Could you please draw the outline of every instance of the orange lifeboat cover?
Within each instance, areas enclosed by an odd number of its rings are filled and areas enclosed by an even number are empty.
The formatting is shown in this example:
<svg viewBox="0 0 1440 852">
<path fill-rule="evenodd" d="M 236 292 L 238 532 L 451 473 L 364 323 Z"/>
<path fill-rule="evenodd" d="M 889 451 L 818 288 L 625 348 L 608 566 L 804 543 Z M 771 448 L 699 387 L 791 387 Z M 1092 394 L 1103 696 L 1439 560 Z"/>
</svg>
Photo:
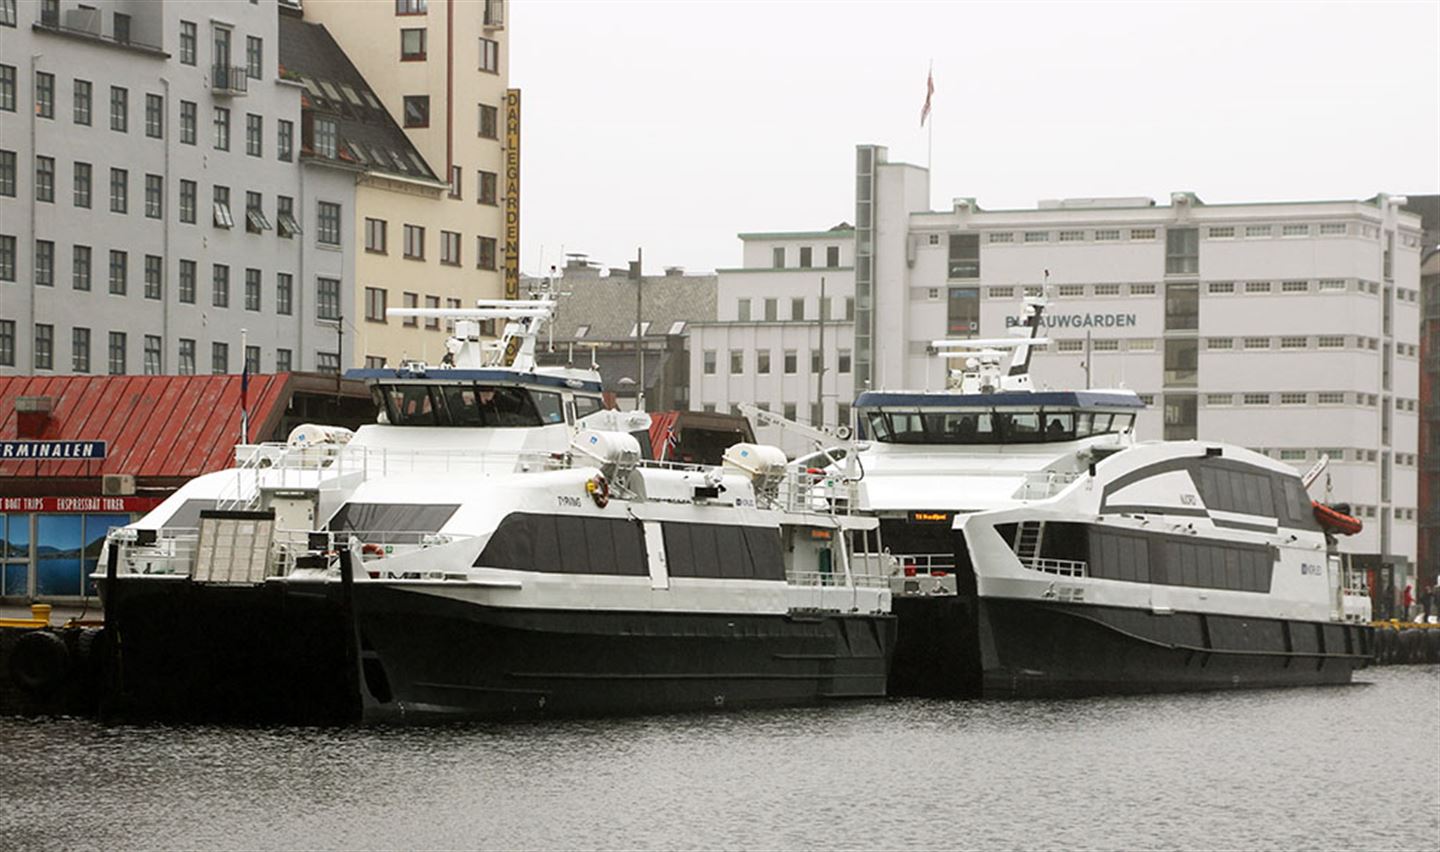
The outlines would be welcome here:
<svg viewBox="0 0 1440 852">
<path fill-rule="evenodd" d="M 1312 501 L 1314 515 L 1318 523 L 1327 531 L 1344 535 L 1353 535 L 1361 531 L 1363 523 L 1357 518 L 1339 511 L 1329 506 L 1316 501 Z"/>
</svg>

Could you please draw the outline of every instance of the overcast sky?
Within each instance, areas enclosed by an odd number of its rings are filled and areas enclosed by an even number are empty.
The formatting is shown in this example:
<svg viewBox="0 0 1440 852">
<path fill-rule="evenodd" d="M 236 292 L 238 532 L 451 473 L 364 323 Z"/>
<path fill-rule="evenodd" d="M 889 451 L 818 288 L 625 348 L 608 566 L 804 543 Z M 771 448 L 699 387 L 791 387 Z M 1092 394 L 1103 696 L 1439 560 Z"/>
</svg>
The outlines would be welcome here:
<svg viewBox="0 0 1440 852">
<path fill-rule="evenodd" d="M 522 270 L 532 274 L 561 261 L 562 252 L 584 252 L 605 266 L 620 266 L 643 245 L 647 273 L 672 264 L 696 271 L 741 265 L 738 232 L 823 229 L 853 217 L 853 158 L 856 143 L 886 144 L 892 161 L 927 162 L 927 134 L 918 126 L 928 66 L 934 72 L 932 208 L 946 209 L 954 196 L 974 196 L 983 208 L 1032 207 L 1039 198 L 1140 194 L 1164 201 L 1172 190 L 1194 190 L 1205 202 L 1364 198 L 1379 192 L 1440 193 L 1440 3 L 1120 3 L 762 2 L 518 0 L 510 8 L 511 85 L 522 88 Z"/>
</svg>

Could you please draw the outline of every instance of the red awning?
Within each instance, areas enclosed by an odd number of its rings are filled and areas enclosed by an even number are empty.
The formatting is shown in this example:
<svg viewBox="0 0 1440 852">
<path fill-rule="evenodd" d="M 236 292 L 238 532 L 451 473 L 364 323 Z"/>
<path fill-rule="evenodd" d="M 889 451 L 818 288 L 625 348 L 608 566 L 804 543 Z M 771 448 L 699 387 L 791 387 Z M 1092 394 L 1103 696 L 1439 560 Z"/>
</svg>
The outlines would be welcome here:
<svg viewBox="0 0 1440 852">
<path fill-rule="evenodd" d="M 234 446 L 240 439 L 241 378 L 238 374 L 203 376 L 34 376 L 0 377 L 0 440 L 18 440 L 17 397 L 49 397 L 51 407 L 39 433 L 23 436 L 40 440 L 106 440 L 107 457 L 100 461 L 0 461 L 0 476 L 30 476 L 36 474 L 52 477 L 90 477 L 119 472 L 145 478 L 190 477 L 231 466 Z M 262 440 L 261 427 L 287 396 L 290 374 L 251 375 L 249 385 L 251 441 Z"/>
</svg>

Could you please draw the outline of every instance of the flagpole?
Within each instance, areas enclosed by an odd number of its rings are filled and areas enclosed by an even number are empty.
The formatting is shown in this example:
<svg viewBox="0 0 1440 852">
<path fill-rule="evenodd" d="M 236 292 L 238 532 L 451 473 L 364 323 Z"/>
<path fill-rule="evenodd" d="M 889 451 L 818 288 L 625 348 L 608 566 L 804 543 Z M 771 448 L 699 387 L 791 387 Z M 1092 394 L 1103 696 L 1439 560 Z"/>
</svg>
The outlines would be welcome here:
<svg viewBox="0 0 1440 852">
<path fill-rule="evenodd" d="M 933 134 L 933 106 L 931 102 L 931 91 L 933 87 L 933 58 L 927 71 L 927 97 L 926 104 L 929 109 L 926 114 L 928 122 L 927 147 L 927 162 L 926 166 L 927 176 L 927 200 L 930 193 L 932 178 Z"/>
<path fill-rule="evenodd" d="M 241 424 L 241 445 L 248 445 L 248 363 L 247 330 L 242 328 L 241 332 L 242 344 L 241 352 L 242 358 L 242 401 Z"/>
</svg>

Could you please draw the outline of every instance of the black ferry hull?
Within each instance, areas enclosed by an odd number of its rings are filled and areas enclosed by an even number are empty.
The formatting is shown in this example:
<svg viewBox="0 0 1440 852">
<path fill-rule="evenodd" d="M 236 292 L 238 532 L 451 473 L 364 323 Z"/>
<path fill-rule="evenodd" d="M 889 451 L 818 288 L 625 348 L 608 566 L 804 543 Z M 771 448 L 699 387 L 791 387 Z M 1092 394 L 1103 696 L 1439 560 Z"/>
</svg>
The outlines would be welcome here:
<svg viewBox="0 0 1440 852">
<path fill-rule="evenodd" d="M 401 585 L 357 582 L 349 595 L 336 583 L 277 583 L 242 588 L 122 579 L 106 592 L 118 663 L 106 694 L 110 717 L 297 723 L 422 722 L 562 716 L 616 715 L 812 704 L 834 699 L 883 697 L 896 626 L 893 617 L 831 614 L 747 614 L 527 609 L 490 606 Z"/>
</svg>

